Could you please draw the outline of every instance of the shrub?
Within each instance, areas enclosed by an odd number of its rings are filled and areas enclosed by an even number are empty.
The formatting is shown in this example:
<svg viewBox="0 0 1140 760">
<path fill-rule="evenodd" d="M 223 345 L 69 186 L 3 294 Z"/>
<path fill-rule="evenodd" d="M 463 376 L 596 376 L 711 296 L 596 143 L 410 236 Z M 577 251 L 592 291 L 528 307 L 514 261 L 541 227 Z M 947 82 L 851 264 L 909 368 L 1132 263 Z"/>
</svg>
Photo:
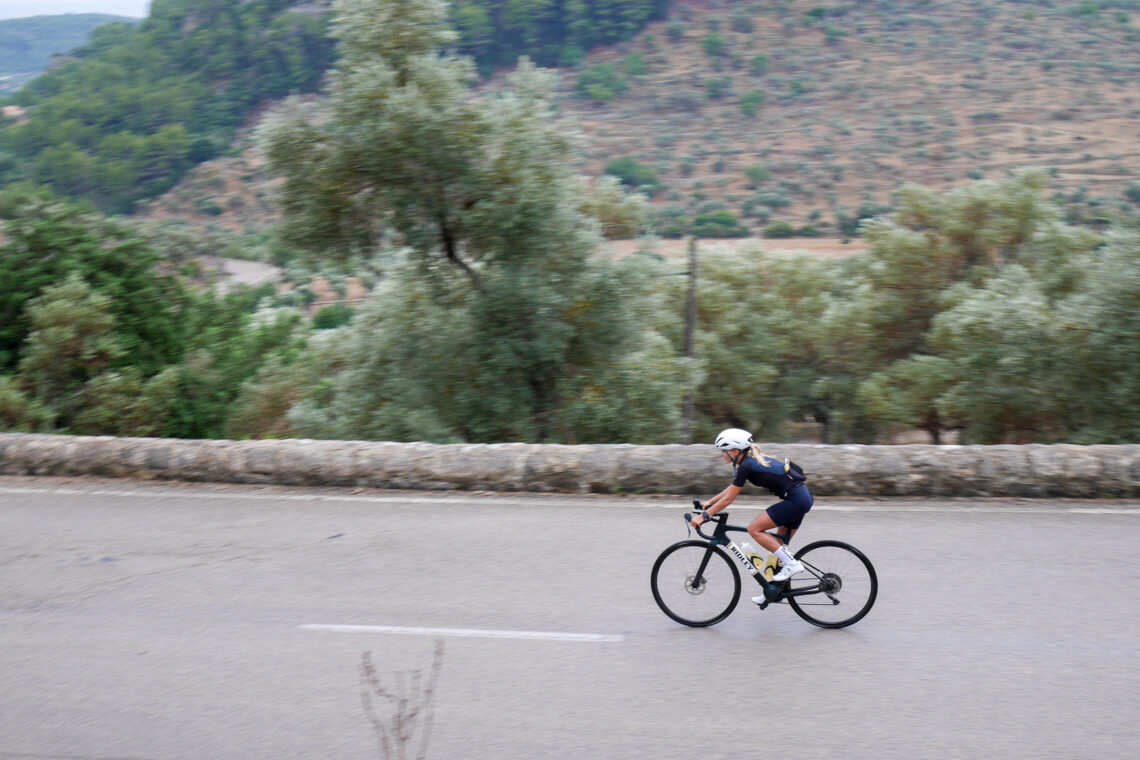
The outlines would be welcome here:
<svg viewBox="0 0 1140 760">
<path fill-rule="evenodd" d="M 694 219 L 690 229 L 692 234 L 699 237 L 714 238 L 724 238 L 745 237 L 749 236 L 749 231 L 731 211 L 724 210 L 698 214 Z"/>
<path fill-rule="evenodd" d="M 750 63 L 750 67 L 753 74 L 760 75 L 767 73 L 770 66 L 770 60 L 768 55 L 764 54 L 758 54 L 751 59 Z"/>
<path fill-rule="evenodd" d="M 49 409 L 25 394 L 14 377 L 0 375 L 0 431 L 13 432 L 37 432 L 49 430 L 53 414 Z"/>
<path fill-rule="evenodd" d="M 755 116 L 758 111 L 760 105 L 764 100 L 766 95 L 760 90 L 754 88 L 743 95 L 741 99 L 741 109 L 743 114 L 750 118 Z"/>
<path fill-rule="evenodd" d="M 772 209 L 777 209 L 790 205 L 790 201 L 784 192 L 764 192 L 762 193 L 757 193 L 754 197 L 757 202 Z"/>
<path fill-rule="evenodd" d="M 665 238 L 680 238 L 685 234 L 688 228 L 688 219 L 684 208 L 678 205 L 668 205 L 654 213 L 654 226 L 656 234 Z"/>
<path fill-rule="evenodd" d="M 336 303 L 323 308 L 314 316 L 312 325 L 314 329 L 322 330 L 333 329 L 348 324 L 351 320 L 354 312 L 352 308 L 342 303 Z"/>
<path fill-rule="evenodd" d="M 609 102 L 628 89 L 628 83 L 618 72 L 612 63 L 601 63 L 590 67 L 579 76 L 577 88 L 580 95 L 591 99 L 597 102 Z"/>
<path fill-rule="evenodd" d="M 631 76 L 639 76 L 645 74 L 647 70 L 643 54 L 639 53 L 634 53 L 623 60 L 623 68 L 625 73 Z"/>
<path fill-rule="evenodd" d="M 731 87 L 731 79 L 726 76 L 710 78 L 705 82 L 706 94 L 709 99 L 721 99 L 728 93 Z"/>
<path fill-rule="evenodd" d="M 202 198 L 196 204 L 198 212 L 206 215 L 215 216 L 221 215 L 224 211 L 220 204 L 213 198 Z"/>
<path fill-rule="evenodd" d="M 616 177 L 626 186 L 640 190 L 650 195 L 655 193 L 660 189 L 656 171 L 651 167 L 638 163 L 634 158 L 627 156 L 610 161 L 605 168 L 605 173 Z"/>
<path fill-rule="evenodd" d="M 566 68 L 574 68 L 581 64 L 586 55 L 582 49 L 574 45 L 567 45 L 562 50 L 559 56 L 559 61 L 560 65 Z"/>
<path fill-rule="evenodd" d="M 795 227 L 786 221 L 777 221 L 764 228 L 763 235 L 767 238 L 790 238 L 797 236 L 797 231 Z"/>
<path fill-rule="evenodd" d="M 748 181 L 749 187 L 754 189 L 760 184 L 769 180 L 771 176 L 770 170 L 764 165 L 757 164 L 748 167 L 745 171 Z"/>
<path fill-rule="evenodd" d="M 666 29 L 666 33 L 671 42 L 676 43 L 680 42 L 684 38 L 685 28 L 683 22 L 678 19 L 668 22 Z"/>
<path fill-rule="evenodd" d="M 1124 192 L 1126 198 L 1136 204 L 1140 204 L 1140 183 L 1136 182 L 1132 182 Z"/>
<path fill-rule="evenodd" d="M 728 40 L 721 34 L 715 32 L 706 36 L 702 42 L 702 46 L 707 56 L 714 57 L 719 57 L 725 55 L 728 51 Z"/>
</svg>

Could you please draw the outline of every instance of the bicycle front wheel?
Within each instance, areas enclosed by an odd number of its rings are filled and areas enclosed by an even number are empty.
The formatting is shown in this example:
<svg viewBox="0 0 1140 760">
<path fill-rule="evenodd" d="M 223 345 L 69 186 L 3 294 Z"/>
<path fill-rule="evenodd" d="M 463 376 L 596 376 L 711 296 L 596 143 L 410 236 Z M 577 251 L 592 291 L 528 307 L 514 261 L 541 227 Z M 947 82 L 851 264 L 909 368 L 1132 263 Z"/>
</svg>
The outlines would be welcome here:
<svg viewBox="0 0 1140 760">
<path fill-rule="evenodd" d="M 677 622 L 693 627 L 704 627 L 718 623 L 733 611 L 741 593 L 741 580 L 734 564 L 721 549 L 702 541 L 690 540 L 678 543 L 666 549 L 656 560 L 651 573 L 651 587 L 655 601 L 665 614 Z"/>
<path fill-rule="evenodd" d="M 818 593 L 787 597 L 787 601 L 794 611 L 806 621 L 823 628 L 842 628 L 857 622 L 869 612 L 877 597 L 877 576 L 869 559 L 856 548 L 842 542 L 826 540 L 807 545 L 794 556 L 805 565 L 805 571 L 793 577 L 789 583 L 789 591 L 818 588 Z"/>
</svg>

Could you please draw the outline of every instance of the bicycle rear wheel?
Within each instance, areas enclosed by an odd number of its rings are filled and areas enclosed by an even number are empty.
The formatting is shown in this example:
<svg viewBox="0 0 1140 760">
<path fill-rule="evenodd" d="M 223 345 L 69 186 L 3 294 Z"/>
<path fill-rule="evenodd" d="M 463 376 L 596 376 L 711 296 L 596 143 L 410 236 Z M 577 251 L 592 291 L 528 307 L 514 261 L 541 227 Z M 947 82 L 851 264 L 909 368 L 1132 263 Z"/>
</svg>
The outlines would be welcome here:
<svg viewBox="0 0 1140 760">
<path fill-rule="evenodd" d="M 805 564 L 805 571 L 793 577 L 789 583 L 790 591 L 820 586 L 820 593 L 788 597 L 787 601 L 794 611 L 806 621 L 823 628 L 841 628 L 851 625 L 864 617 L 872 607 L 877 596 L 877 576 L 869 559 L 853 546 L 837 541 L 826 540 L 813 543 L 803 548 L 794 556 Z"/>
<path fill-rule="evenodd" d="M 722 550 L 703 541 L 690 540 L 678 543 L 666 549 L 657 559 L 651 572 L 651 587 L 655 601 L 665 614 L 677 622 L 693 627 L 705 627 L 720 622 L 733 611 L 741 593 L 741 580 L 734 564 Z"/>
</svg>

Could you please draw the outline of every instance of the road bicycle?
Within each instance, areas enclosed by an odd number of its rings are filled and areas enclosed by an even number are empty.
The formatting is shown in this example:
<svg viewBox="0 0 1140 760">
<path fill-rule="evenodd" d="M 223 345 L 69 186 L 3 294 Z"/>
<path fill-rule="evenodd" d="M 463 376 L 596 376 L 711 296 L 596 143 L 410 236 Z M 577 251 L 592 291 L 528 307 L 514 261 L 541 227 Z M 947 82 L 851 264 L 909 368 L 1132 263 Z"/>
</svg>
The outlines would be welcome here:
<svg viewBox="0 0 1140 760">
<path fill-rule="evenodd" d="M 733 612 L 741 595 L 741 566 L 757 583 L 766 601 L 758 605 L 761 610 L 774 603 L 787 603 L 803 620 L 823 628 L 841 628 L 854 624 L 869 612 L 877 596 L 877 576 L 871 561 L 855 547 L 835 540 L 821 540 L 805 546 L 794 555 L 805 567 L 804 571 L 781 583 L 772 583 L 764 573 L 727 534 L 731 532 L 747 532 L 747 527 L 727 524 L 728 513 L 722 512 L 709 519 L 716 524 L 712 535 L 706 535 L 699 526 L 696 531 L 703 540 L 691 539 L 678 542 L 665 549 L 656 560 L 651 573 L 651 587 L 655 601 L 665 614 L 675 621 L 691 627 L 706 627 L 721 622 Z M 684 516 L 687 526 L 693 517 L 687 512 Z"/>
</svg>

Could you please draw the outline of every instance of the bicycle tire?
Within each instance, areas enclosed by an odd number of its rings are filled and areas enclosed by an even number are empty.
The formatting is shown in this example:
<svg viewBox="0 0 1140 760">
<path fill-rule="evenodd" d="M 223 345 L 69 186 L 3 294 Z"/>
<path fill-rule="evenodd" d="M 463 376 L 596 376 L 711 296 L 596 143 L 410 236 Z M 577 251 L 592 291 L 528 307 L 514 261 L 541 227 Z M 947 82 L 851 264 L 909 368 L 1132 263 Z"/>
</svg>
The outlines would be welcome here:
<svg viewBox="0 0 1140 760">
<path fill-rule="evenodd" d="M 839 579 L 841 588 L 832 596 L 821 594 L 787 597 L 788 603 L 799 616 L 808 622 L 822 628 L 836 629 L 846 627 L 859 621 L 869 612 L 877 597 L 877 575 L 871 562 L 860 550 L 844 542 L 824 539 L 805 546 L 794 556 L 809 567 L 807 572 L 793 577 L 788 588 L 795 590 L 795 584 L 809 582 L 813 585 L 820 582 L 822 575 L 830 574 Z M 852 599 L 852 591 L 856 594 L 853 601 L 860 606 L 854 613 L 847 617 L 836 620 L 827 619 L 823 613 L 839 607 L 830 600 L 836 598 Z M 827 602 L 807 602 L 821 597 L 826 598 Z M 865 576 L 860 572 L 860 568 L 866 572 Z M 844 596 L 843 590 L 850 592 Z M 816 557 L 809 557 L 814 552 Z"/>
<path fill-rule="evenodd" d="M 664 613 L 676 622 L 692 627 L 707 627 L 722 621 L 734 610 L 741 593 L 741 579 L 735 564 L 723 550 L 706 542 L 697 540 L 687 540 L 675 544 L 665 549 L 658 557 L 651 572 L 651 587 L 655 601 Z M 698 617 L 684 608 L 683 597 L 675 592 L 679 589 L 692 598 L 704 596 L 710 589 L 710 575 L 715 576 L 716 593 L 720 595 L 710 605 L 706 599 L 705 605 L 712 608 L 712 615 Z M 711 555 L 702 577 L 706 581 L 699 590 L 693 587 L 692 580 L 704 553 L 711 550 Z M 731 576 L 732 594 L 723 593 L 728 591 L 727 580 Z M 728 572 L 722 569 L 718 562 L 723 562 Z M 699 548 L 700 553 L 689 550 Z"/>
</svg>

